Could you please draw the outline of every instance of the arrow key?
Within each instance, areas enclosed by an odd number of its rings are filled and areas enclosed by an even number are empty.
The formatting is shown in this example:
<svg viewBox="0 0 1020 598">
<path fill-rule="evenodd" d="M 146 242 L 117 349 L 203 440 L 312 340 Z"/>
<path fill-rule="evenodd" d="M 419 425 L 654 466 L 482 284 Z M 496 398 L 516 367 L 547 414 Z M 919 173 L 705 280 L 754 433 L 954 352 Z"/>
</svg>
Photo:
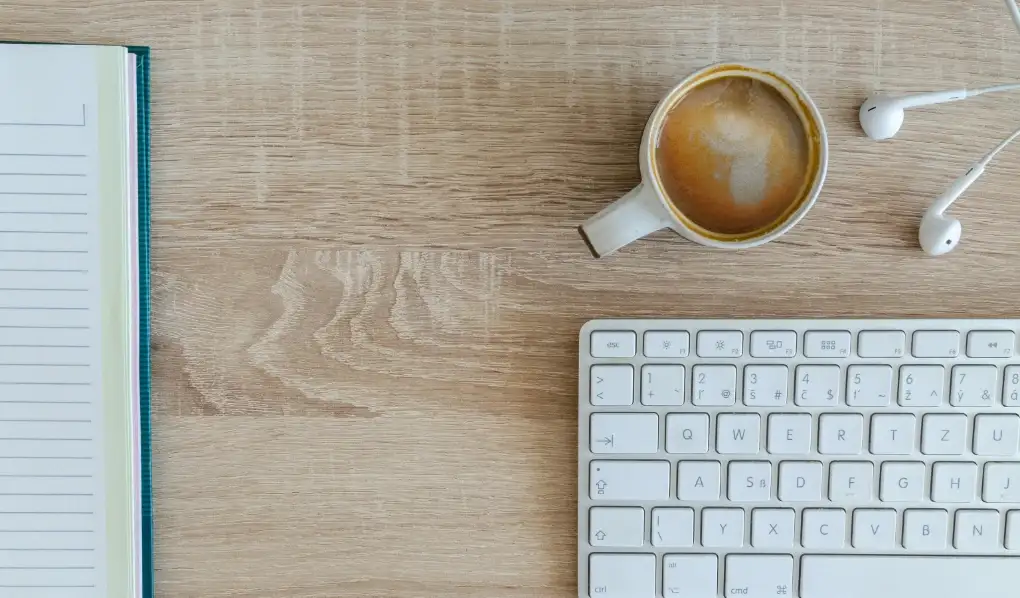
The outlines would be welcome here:
<svg viewBox="0 0 1020 598">
<path fill-rule="evenodd" d="M 589 543 L 596 547 L 641 547 L 644 542 L 644 510 L 639 507 L 594 507 L 589 510 Z"/>
<path fill-rule="evenodd" d="M 654 413 L 595 413 L 591 415 L 589 441 L 591 452 L 601 454 L 650 454 L 658 452 L 658 415 Z"/>
</svg>

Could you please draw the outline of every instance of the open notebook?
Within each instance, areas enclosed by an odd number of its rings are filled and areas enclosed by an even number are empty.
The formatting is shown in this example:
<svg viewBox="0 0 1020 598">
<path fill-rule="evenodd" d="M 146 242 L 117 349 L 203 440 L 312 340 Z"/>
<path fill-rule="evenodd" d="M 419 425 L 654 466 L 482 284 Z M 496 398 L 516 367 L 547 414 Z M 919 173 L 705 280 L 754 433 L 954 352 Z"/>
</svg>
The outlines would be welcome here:
<svg viewBox="0 0 1020 598">
<path fill-rule="evenodd" d="M 148 435 L 148 51 L 143 48 L 0 44 L 0 417 L 0 598 L 111 598 L 152 596 L 151 524 Z"/>
</svg>

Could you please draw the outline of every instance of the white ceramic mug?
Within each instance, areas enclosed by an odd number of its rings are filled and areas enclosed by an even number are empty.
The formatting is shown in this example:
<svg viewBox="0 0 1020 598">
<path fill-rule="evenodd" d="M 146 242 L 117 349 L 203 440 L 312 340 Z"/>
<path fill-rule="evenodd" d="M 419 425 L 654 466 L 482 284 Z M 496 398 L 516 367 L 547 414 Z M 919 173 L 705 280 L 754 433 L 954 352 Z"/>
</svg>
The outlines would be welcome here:
<svg viewBox="0 0 1020 598">
<path fill-rule="evenodd" d="M 579 231 L 595 257 L 602 257 L 652 233 L 667 228 L 694 242 L 711 247 L 733 249 L 759 246 L 782 236 L 798 223 L 815 204 L 823 186 L 828 166 L 828 141 L 824 121 L 817 107 L 805 91 L 788 77 L 769 69 L 746 64 L 726 63 L 707 67 L 691 75 L 672 89 L 658 105 L 647 122 L 640 148 L 639 158 L 642 181 L 637 187 L 583 224 Z M 809 167 L 811 171 L 810 182 L 782 216 L 767 226 L 747 234 L 722 234 L 707 230 L 686 217 L 668 197 L 658 173 L 654 152 L 669 112 L 692 90 L 716 78 L 736 76 L 752 78 L 766 83 L 780 93 L 800 119 L 808 138 Z"/>
</svg>

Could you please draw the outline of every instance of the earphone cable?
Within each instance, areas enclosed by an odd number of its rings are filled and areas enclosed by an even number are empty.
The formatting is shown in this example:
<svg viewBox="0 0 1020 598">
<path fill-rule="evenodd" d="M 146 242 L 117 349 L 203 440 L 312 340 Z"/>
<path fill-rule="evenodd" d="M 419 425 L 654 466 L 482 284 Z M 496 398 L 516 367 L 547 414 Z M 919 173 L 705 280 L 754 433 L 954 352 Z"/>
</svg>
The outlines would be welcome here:
<svg viewBox="0 0 1020 598">
<path fill-rule="evenodd" d="M 1000 153 L 1004 150 L 1014 141 L 1018 138 L 1020 138 L 1020 129 L 1017 129 L 1011 136 L 1006 139 L 987 155 L 981 162 L 982 165 L 986 166 Z"/>
<path fill-rule="evenodd" d="M 990 93 L 1009 91 L 1016 90 L 1020 90 L 1020 83 L 1014 83 L 1010 84 L 1003 84 L 990 87 L 967 91 L 967 97 L 982 95 Z"/>
<path fill-rule="evenodd" d="M 1016 0 L 1005 0 L 1005 2 L 1017 27 L 1018 31 L 1020 31 L 1020 7 L 1018 5 Z"/>
</svg>

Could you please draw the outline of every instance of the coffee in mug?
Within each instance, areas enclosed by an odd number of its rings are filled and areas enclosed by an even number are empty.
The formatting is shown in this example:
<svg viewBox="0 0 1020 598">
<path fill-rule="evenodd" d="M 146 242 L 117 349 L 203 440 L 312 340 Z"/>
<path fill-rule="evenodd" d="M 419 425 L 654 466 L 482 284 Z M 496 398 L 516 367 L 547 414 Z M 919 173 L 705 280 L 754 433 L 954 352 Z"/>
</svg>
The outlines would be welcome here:
<svg viewBox="0 0 1020 598">
<path fill-rule="evenodd" d="M 732 248 L 755 246 L 775 239 L 796 224 L 812 206 L 822 187 L 827 167 L 828 145 L 822 118 L 808 96 L 790 80 L 769 70 L 743 65 L 717 65 L 694 74 L 669 93 L 649 119 L 641 149 L 642 185 L 581 226 L 581 232 L 595 256 L 602 256 L 652 232 L 667 227 L 692 240 L 710 246 Z"/>
</svg>

